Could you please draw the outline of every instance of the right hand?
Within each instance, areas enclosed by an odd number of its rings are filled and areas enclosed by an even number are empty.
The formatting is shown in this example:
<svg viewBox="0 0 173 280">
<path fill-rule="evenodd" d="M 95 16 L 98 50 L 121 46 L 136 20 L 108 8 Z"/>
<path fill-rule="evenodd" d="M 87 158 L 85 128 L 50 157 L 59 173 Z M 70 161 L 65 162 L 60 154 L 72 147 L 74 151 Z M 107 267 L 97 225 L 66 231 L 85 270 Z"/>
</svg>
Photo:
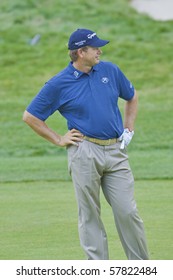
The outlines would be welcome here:
<svg viewBox="0 0 173 280">
<path fill-rule="evenodd" d="M 83 140 L 83 134 L 79 131 L 75 129 L 73 129 L 69 131 L 63 136 L 60 136 L 59 146 L 63 147 L 66 146 L 70 145 L 74 145 L 78 146 L 79 145 L 78 142 L 82 142 Z"/>
</svg>

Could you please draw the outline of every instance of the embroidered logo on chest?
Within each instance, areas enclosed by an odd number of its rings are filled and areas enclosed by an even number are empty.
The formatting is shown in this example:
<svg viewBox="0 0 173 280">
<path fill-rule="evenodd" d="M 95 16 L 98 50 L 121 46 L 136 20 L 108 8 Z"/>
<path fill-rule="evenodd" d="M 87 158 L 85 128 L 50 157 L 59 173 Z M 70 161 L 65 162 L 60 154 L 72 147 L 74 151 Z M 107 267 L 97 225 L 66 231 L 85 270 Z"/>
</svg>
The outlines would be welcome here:
<svg viewBox="0 0 173 280">
<path fill-rule="evenodd" d="M 101 81 L 103 82 L 101 83 L 105 83 L 105 84 L 109 82 L 109 79 L 106 77 L 102 77 Z"/>
</svg>

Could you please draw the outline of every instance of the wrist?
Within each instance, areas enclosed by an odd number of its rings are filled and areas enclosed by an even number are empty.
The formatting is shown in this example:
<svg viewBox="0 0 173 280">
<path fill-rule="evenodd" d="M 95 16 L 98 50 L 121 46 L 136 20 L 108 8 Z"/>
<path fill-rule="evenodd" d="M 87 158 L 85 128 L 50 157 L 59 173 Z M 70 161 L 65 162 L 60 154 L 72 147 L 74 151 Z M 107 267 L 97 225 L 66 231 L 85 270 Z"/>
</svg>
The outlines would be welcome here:
<svg viewBox="0 0 173 280">
<path fill-rule="evenodd" d="M 130 128 L 127 127 L 123 129 L 128 132 L 133 132 L 134 134 L 134 130 Z"/>
</svg>

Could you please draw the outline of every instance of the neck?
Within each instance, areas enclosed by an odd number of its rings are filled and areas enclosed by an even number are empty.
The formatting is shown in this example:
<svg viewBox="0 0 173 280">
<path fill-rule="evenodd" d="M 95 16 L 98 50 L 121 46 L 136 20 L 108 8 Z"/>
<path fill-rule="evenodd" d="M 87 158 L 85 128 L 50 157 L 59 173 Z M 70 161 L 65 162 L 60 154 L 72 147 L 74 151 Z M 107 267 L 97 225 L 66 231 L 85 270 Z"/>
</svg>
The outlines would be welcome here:
<svg viewBox="0 0 173 280">
<path fill-rule="evenodd" d="M 80 63 L 76 61 L 77 62 L 73 62 L 73 66 L 78 70 L 84 73 L 89 73 L 91 71 L 92 67 L 90 66 L 85 65 Z"/>
</svg>

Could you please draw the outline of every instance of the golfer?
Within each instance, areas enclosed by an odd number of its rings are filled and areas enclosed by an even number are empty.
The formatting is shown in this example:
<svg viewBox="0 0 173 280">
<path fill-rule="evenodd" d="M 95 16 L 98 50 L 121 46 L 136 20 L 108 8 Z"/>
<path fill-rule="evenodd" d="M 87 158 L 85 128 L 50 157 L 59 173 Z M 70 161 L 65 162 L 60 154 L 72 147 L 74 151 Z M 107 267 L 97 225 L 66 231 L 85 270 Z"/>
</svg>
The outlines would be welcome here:
<svg viewBox="0 0 173 280">
<path fill-rule="evenodd" d="M 128 260 L 144 260 L 148 259 L 148 254 L 145 235 L 144 231 L 143 222 L 139 216 L 134 198 L 134 179 L 128 162 L 127 147 L 131 140 L 134 134 L 134 124 L 137 113 L 137 94 L 132 84 L 126 77 L 117 65 L 110 62 L 100 61 L 101 48 L 110 42 L 109 41 L 100 39 L 95 32 L 87 29 L 78 29 L 71 34 L 69 39 L 68 46 L 71 61 L 66 68 L 46 82 L 40 91 L 31 102 L 24 113 L 23 120 L 38 134 L 57 146 L 66 147 L 68 155 L 68 163 L 69 171 L 72 177 L 78 206 L 78 223 L 80 242 L 88 260 L 104 260 L 109 259 L 108 244 L 106 232 L 101 218 L 100 189 L 102 189 L 103 193 L 113 212 L 116 227 L 123 247 Z M 57 109 L 67 121 L 68 129 L 66 135 L 61 135 L 47 126 L 46 121 Z M 120 97 L 125 101 L 124 123 L 123 125 L 121 114 L 117 104 Z"/>
</svg>

